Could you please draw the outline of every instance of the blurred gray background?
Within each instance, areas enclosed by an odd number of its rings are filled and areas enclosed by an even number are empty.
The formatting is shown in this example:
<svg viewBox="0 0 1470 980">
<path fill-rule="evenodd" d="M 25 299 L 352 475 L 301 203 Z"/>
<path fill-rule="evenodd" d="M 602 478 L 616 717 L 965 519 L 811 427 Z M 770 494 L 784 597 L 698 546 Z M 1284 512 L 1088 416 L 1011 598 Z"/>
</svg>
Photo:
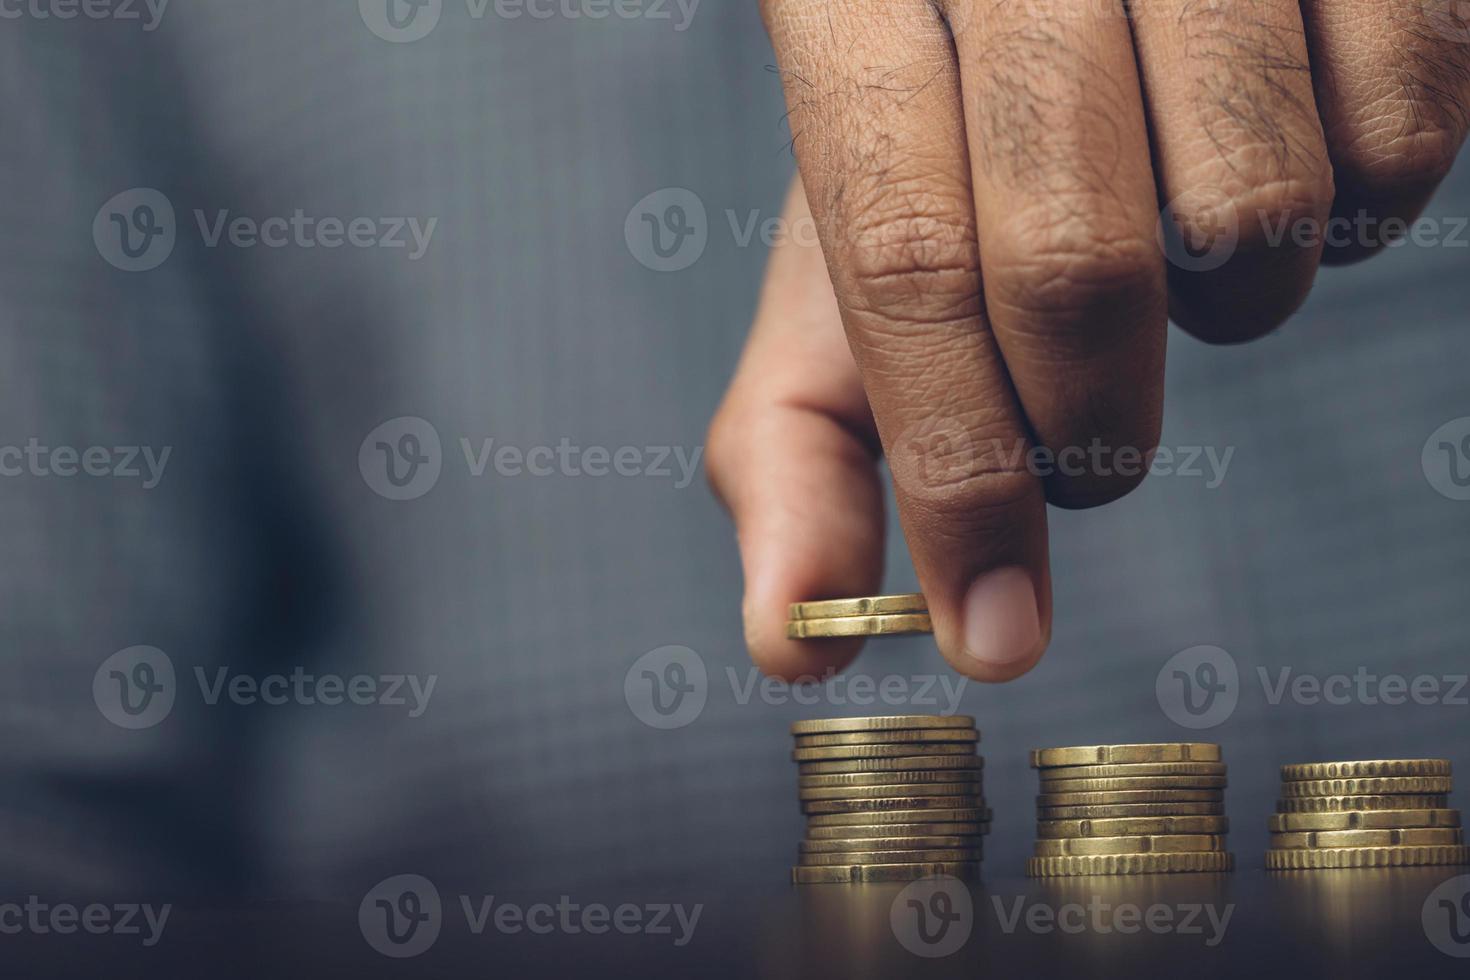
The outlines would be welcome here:
<svg viewBox="0 0 1470 980">
<path fill-rule="evenodd" d="M 421 872 L 447 888 L 639 889 L 783 879 L 800 831 L 786 725 L 795 718 L 872 709 L 740 701 L 750 668 L 739 633 L 739 568 L 730 526 L 698 478 L 473 475 L 459 445 L 696 448 L 734 365 L 754 304 L 766 247 L 738 242 L 725 215 L 775 217 L 792 168 L 777 77 L 753 2 L 704 1 L 691 16 L 588 19 L 474 16 L 464 0 L 445 0 L 436 29 L 410 44 L 377 37 L 353 0 L 177 0 L 151 32 L 138 22 L 20 19 L 1 24 L 0 446 L 172 447 L 163 480 L 25 474 L 0 478 L 0 538 L 6 545 L 0 618 L 0 880 L 10 889 L 350 898 L 389 874 Z M 1470 773 L 1466 705 L 1270 704 L 1255 671 L 1466 673 L 1469 504 L 1435 491 L 1420 461 L 1431 432 L 1470 413 L 1467 258 L 1461 247 L 1403 247 L 1361 268 L 1325 272 L 1307 309 L 1275 337 L 1240 349 L 1210 349 L 1173 334 L 1164 445 L 1234 448 L 1225 481 L 1162 477 L 1102 511 L 1053 514 L 1056 640 L 1040 669 L 1003 689 L 967 685 L 961 708 L 979 717 L 995 828 L 989 862 L 1014 874 L 1031 843 L 1034 785 L 1025 750 L 1064 743 L 1200 738 L 1225 744 L 1236 853 L 1255 861 L 1284 761 L 1434 754 Z M 193 677 L 223 667 L 233 674 L 435 674 L 437 687 L 421 717 L 395 706 L 207 704 Z M 429 250 L 415 262 L 405 249 L 207 246 L 192 215 L 293 216 L 438 218 Z M 1191 733 L 1161 710 L 1154 681 L 1172 654 L 1203 643 L 1225 648 L 1240 668 L 1239 705 L 1219 727 Z M 708 673 L 704 711 L 678 730 L 650 728 L 628 707 L 624 678 L 641 655 L 672 643 L 696 650 Z M 157 726 L 133 731 L 110 722 L 92 691 L 102 661 L 137 644 L 164 650 L 177 672 L 176 704 Z M 176 209 L 176 248 L 151 272 L 118 270 L 94 243 L 93 220 L 114 194 L 152 187 Z M 654 272 L 624 238 L 630 208 L 663 188 L 687 188 L 705 205 L 707 247 L 688 269 Z M 358 460 L 369 432 L 404 415 L 424 419 L 441 439 L 441 475 L 424 496 L 396 502 L 375 491 Z M 875 678 L 950 675 L 930 641 L 874 644 L 854 669 Z M 1437 216 L 1470 214 L 1470 172 L 1463 165 L 1433 205 Z M 892 540 L 890 589 L 914 585 L 901 538 Z"/>
</svg>

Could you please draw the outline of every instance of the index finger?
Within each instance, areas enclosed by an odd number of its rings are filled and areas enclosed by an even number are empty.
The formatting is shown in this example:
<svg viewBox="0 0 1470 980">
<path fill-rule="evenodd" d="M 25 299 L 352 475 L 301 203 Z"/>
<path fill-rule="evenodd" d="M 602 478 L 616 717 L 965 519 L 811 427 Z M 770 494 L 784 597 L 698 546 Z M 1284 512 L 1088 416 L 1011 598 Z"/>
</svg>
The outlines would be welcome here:
<svg viewBox="0 0 1470 980">
<path fill-rule="evenodd" d="M 925 0 L 816 5 L 802 0 L 769 0 L 764 11 L 782 72 L 800 168 L 824 248 L 845 329 L 894 475 L 899 511 L 942 652 L 958 671 L 983 680 L 1007 680 L 1032 667 L 1044 649 L 1051 619 L 1043 487 L 1025 466 L 1029 433 L 985 314 L 956 57 L 951 39 Z"/>
</svg>

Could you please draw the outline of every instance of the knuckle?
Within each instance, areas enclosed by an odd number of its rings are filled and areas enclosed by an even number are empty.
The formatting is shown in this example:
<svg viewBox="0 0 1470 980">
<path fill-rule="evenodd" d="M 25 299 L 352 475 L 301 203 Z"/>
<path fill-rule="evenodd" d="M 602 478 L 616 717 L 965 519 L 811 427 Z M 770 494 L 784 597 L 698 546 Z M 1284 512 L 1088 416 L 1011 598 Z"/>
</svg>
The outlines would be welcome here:
<svg viewBox="0 0 1470 980">
<path fill-rule="evenodd" d="M 990 301 L 1041 318 L 1046 328 L 1075 324 L 1078 329 L 1095 327 L 1094 315 L 1102 313 L 1108 322 L 1124 322 L 1129 315 L 1160 306 L 1165 291 L 1162 260 L 1156 244 L 1145 234 L 1128 229 L 1126 223 L 1099 220 L 1096 215 L 1077 212 L 1060 218 L 1033 210 L 1016 215 L 1007 232 L 987 247 L 987 282 Z"/>
<path fill-rule="evenodd" d="M 1237 256 L 1258 261 L 1267 254 L 1284 251 L 1296 253 L 1312 251 L 1328 231 L 1336 190 L 1332 169 L 1323 160 L 1320 166 L 1301 163 L 1284 168 L 1260 158 L 1260 165 L 1252 166 L 1217 161 L 1186 174 L 1183 191 L 1171 200 L 1160 219 L 1176 232 L 1180 240 L 1206 253 L 1222 248 L 1227 261 Z M 1178 258 L 1170 252 L 1171 262 Z"/>
<path fill-rule="evenodd" d="M 1344 178 L 1356 187 L 1379 188 L 1388 190 L 1425 188 L 1437 185 L 1447 177 L 1456 159 L 1464 135 L 1461 128 L 1427 122 L 1404 127 L 1401 119 L 1382 119 L 1365 127 L 1366 132 L 1347 143 L 1339 154 L 1340 168 Z"/>
<path fill-rule="evenodd" d="M 1239 192 L 1231 203 L 1239 223 L 1242 247 L 1249 249 L 1266 247 L 1271 243 L 1268 237 L 1271 228 L 1288 228 L 1302 221 L 1308 221 L 1320 226 L 1330 214 L 1335 195 L 1335 186 L 1329 170 L 1311 175 L 1290 176 L 1261 182 Z"/>
<path fill-rule="evenodd" d="M 1030 494 L 1038 493 L 1038 481 L 1028 465 L 1030 446 L 1005 408 L 997 407 L 985 392 L 975 392 L 967 408 L 954 405 L 905 427 L 885 440 L 886 455 L 896 486 L 914 506 L 920 506 L 939 523 L 948 524 L 971 513 L 1005 511 Z"/>
<path fill-rule="evenodd" d="M 847 240 L 838 245 L 839 277 L 845 280 L 847 304 L 854 312 L 871 316 L 891 326 L 926 326 L 956 322 L 978 315 L 980 307 L 980 265 L 975 229 L 969 208 L 959 209 L 922 191 L 907 199 L 872 210 L 871 215 L 848 224 Z"/>
<path fill-rule="evenodd" d="M 946 482 L 932 486 L 922 499 L 923 512 L 938 533 L 948 533 L 960 538 L 984 534 L 988 535 L 1020 532 L 1016 512 L 1041 494 L 1040 481 L 1023 467 L 1003 464 L 993 467 L 981 465 L 958 473 Z"/>
<path fill-rule="evenodd" d="M 1386 189 L 1417 189 L 1436 185 L 1449 173 L 1470 123 L 1470 46 L 1433 41 L 1422 32 L 1402 31 L 1398 33 L 1390 67 L 1381 71 L 1376 79 L 1360 87 L 1358 101 L 1337 118 L 1328 133 L 1342 182 L 1359 187 L 1378 187 Z"/>
<path fill-rule="evenodd" d="M 705 444 L 706 476 L 710 485 L 718 494 L 723 495 L 732 466 L 736 465 L 735 460 L 738 435 L 743 425 L 728 408 L 722 407 L 712 419 L 706 434 Z"/>
<path fill-rule="evenodd" d="M 1207 192 L 1195 196 L 1202 206 L 1198 209 L 1183 208 L 1175 214 L 1183 230 L 1195 236 L 1208 236 L 1212 229 L 1220 229 L 1222 216 L 1226 226 L 1234 229 L 1238 239 L 1238 248 L 1244 251 L 1258 251 L 1293 239 L 1283 234 L 1305 222 L 1311 225 L 1311 231 L 1318 231 L 1330 215 L 1336 191 L 1330 170 L 1323 168 L 1322 172 L 1263 178 L 1253 181 L 1242 181 L 1231 188 L 1214 194 Z"/>
<path fill-rule="evenodd" d="M 1332 167 L 1320 143 L 1315 149 L 1299 148 L 1284 150 L 1273 144 L 1256 141 L 1243 143 L 1217 159 L 1194 183 L 1195 194 L 1215 195 L 1235 216 L 1247 240 L 1267 222 L 1274 219 L 1324 219 L 1330 214 L 1336 191 Z"/>
</svg>

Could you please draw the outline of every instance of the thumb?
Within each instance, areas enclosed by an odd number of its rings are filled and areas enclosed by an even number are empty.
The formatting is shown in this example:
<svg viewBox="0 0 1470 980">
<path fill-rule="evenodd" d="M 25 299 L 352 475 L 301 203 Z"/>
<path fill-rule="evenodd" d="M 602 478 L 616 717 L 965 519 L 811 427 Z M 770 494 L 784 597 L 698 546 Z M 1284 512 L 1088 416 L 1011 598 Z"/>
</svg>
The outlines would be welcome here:
<svg viewBox="0 0 1470 980">
<path fill-rule="evenodd" d="M 710 427 L 706 465 L 714 490 L 734 516 L 745 581 L 743 615 L 746 638 L 754 662 L 766 673 L 793 681 L 842 668 L 856 656 L 862 640 L 793 641 L 785 637 L 788 604 L 820 598 L 866 595 L 877 590 L 882 577 L 884 505 L 876 462 L 877 436 L 852 356 L 847 344 L 829 278 L 798 180 L 788 200 L 785 215 L 789 235 L 773 248 L 757 315 L 737 373 Z"/>
</svg>

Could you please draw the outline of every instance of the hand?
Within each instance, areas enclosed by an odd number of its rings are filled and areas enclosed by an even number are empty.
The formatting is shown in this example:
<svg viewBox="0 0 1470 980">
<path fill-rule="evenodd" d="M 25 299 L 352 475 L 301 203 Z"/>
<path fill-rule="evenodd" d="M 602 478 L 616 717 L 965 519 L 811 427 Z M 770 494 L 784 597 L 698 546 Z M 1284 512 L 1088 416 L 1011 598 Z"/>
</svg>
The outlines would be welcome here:
<svg viewBox="0 0 1470 980">
<path fill-rule="evenodd" d="M 1134 0 L 1125 15 L 1121 0 L 942 0 L 943 19 L 923 0 L 766 0 L 764 13 L 781 69 L 801 176 L 786 207 L 788 227 L 814 220 L 821 247 L 790 241 L 775 248 L 749 345 L 709 437 L 710 478 L 735 516 L 746 580 L 745 625 L 752 656 L 766 672 L 791 678 L 841 667 L 857 653 L 858 641 L 792 642 L 783 637 L 787 602 L 873 593 L 881 583 L 883 506 L 874 457 L 886 447 L 905 533 L 944 655 L 959 672 L 983 680 L 1010 680 L 1038 662 L 1051 630 L 1045 503 L 1082 508 L 1118 498 L 1139 483 L 1160 432 L 1167 317 L 1206 342 L 1243 342 L 1272 330 L 1303 302 L 1321 261 L 1362 258 L 1383 245 L 1385 219 L 1414 219 L 1450 167 L 1466 133 L 1470 83 L 1470 3 L 1450 0 Z M 1031 445 L 1057 454 L 1052 472 L 1027 464 Z M 1159 234 L 1162 202 L 1167 220 L 1190 250 Z"/>
</svg>

